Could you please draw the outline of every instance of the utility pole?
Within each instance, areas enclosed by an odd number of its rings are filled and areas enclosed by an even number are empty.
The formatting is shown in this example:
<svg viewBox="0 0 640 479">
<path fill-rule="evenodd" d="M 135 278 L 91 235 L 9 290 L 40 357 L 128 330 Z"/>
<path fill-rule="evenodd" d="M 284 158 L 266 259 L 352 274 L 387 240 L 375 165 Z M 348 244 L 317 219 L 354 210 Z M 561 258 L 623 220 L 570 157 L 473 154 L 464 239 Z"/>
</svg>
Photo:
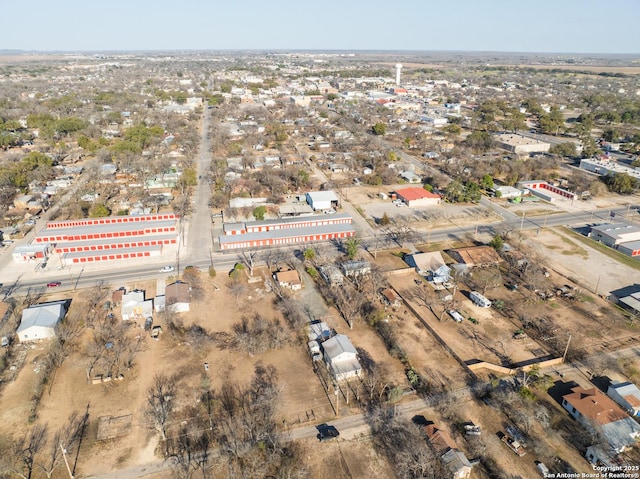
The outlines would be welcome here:
<svg viewBox="0 0 640 479">
<path fill-rule="evenodd" d="M 601 277 L 601 276 L 599 273 L 595 289 L 595 294 L 598 295 L 599 284 Z"/>
<path fill-rule="evenodd" d="M 570 333 L 563 356 L 562 361 L 563 365 L 565 362 L 568 351 L 569 345 L 572 337 Z"/>
<path fill-rule="evenodd" d="M 336 403 L 336 417 L 339 417 L 339 391 L 337 385 L 335 389 Z"/>
<path fill-rule="evenodd" d="M 525 214 L 523 211 L 521 217 L 520 231 L 524 230 L 523 229 L 523 225 L 525 216 Z"/>
<path fill-rule="evenodd" d="M 70 479 L 74 479 L 74 477 L 71 471 L 66 455 L 66 449 L 64 448 L 62 443 L 60 443 L 60 448 L 62 452 L 65 464 L 66 464 L 66 468 L 67 468 Z"/>
</svg>

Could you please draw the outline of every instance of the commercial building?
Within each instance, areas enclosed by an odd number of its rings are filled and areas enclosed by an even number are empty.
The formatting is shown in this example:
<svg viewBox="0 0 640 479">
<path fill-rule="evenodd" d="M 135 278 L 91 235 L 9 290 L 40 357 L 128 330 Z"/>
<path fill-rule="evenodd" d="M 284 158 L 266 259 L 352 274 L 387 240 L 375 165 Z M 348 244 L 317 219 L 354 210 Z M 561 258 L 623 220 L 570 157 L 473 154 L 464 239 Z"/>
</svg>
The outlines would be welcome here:
<svg viewBox="0 0 640 479">
<path fill-rule="evenodd" d="M 163 245 L 176 244 L 178 240 L 178 216 L 174 214 L 155 214 L 136 216 L 122 216 L 49 222 L 45 228 L 36 235 L 33 244 L 54 244 L 54 252 L 60 254 L 62 262 L 80 263 L 157 256 L 161 254 Z"/>
<path fill-rule="evenodd" d="M 223 227 L 224 235 L 219 236 L 219 243 L 222 250 L 284 245 L 327 240 L 348 238 L 355 235 L 355 231 L 351 223 L 353 218 L 347 214 L 333 214 L 331 215 L 318 215 L 306 217 L 298 217 L 239 223 L 225 223 Z"/>
<path fill-rule="evenodd" d="M 308 203 L 314 211 L 327 211 L 333 209 L 338 208 L 339 204 L 339 199 L 333 191 L 322 191 L 318 192 L 312 192 L 306 193 L 306 198 Z"/>
<path fill-rule="evenodd" d="M 549 143 L 515 134 L 509 134 L 506 133 L 502 134 L 496 135 L 495 140 L 499 147 L 510 152 L 512 152 L 518 155 L 527 155 L 531 153 L 545 153 L 549 151 L 550 147 L 550 143 Z"/>
<path fill-rule="evenodd" d="M 559 200 L 573 200 L 577 198 L 576 194 L 550 184 L 545 181 L 537 180 L 525 181 L 517 183 L 518 188 L 523 188 L 527 190 L 532 194 L 548 202 L 555 202 Z"/>
<path fill-rule="evenodd" d="M 616 248 L 628 243 L 640 241 L 640 229 L 637 225 L 626 223 L 620 223 L 616 224 L 610 223 L 603 224 L 591 227 L 591 238 L 601 242 L 609 247 Z"/>
<path fill-rule="evenodd" d="M 603 176 L 621 173 L 625 173 L 635 178 L 640 181 L 640 169 L 622 165 L 613 160 L 588 158 L 589 159 L 582 159 L 580 163 L 580 168 Z"/>
<path fill-rule="evenodd" d="M 33 244 L 18 246 L 12 252 L 13 261 L 19 263 L 42 260 L 50 254 L 52 250 L 52 246 L 47 243 Z"/>
<path fill-rule="evenodd" d="M 402 188 L 395 191 L 398 198 L 410 207 L 423 207 L 439 205 L 441 201 L 440 195 L 428 191 L 423 188 L 411 187 L 413 188 Z"/>
</svg>

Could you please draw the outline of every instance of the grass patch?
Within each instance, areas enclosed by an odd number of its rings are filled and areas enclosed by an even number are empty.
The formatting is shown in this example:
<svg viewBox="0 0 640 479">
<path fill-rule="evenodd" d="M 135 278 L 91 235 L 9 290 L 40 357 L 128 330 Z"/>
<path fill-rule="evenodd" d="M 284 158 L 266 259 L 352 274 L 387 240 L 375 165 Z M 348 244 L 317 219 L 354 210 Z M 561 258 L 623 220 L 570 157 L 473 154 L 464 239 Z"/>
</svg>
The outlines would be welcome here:
<svg viewBox="0 0 640 479">
<path fill-rule="evenodd" d="M 578 245 L 573 241 L 565 236 L 560 234 L 553 230 L 549 230 L 554 234 L 564 243 L 564 249 L 560 254 L 570 256 L 576 255 L 581 256 L 585 259 L 588 259 L 588 251 Z M 550 249 L 559 249 L 563 246 L 558 246 L 554 247 L 546 246 Z"/>
<path fill-rule="evenodd" d="M 636 270 L 640 271 L 640 261 L 625 255 L 616 250 L 610 248 L 603 244 L 586 237 L 566 227 L 561 227 L 567 234 L 586 245 L 619 262 Z"/>
</svg>

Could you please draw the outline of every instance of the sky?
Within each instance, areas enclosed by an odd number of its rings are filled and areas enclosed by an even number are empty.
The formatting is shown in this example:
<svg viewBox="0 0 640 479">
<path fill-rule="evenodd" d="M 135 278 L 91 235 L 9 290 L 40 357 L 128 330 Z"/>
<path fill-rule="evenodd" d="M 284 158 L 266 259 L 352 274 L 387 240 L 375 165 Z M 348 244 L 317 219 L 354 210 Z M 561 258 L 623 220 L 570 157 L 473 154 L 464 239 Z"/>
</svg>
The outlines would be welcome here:
<svg viewBox="0 0 640 479">
<path fill-rule="evenodd" d="M 181 0 L 31 0 L 27 2 L 0 0 L 0 50 L 73 51 L 204 50 L 391 50 L 529 52 L 550 53 L 617 53 L 640 54 L 640 0 L 407 0 L 403 1 L 375 0 Z"/>
</svg>

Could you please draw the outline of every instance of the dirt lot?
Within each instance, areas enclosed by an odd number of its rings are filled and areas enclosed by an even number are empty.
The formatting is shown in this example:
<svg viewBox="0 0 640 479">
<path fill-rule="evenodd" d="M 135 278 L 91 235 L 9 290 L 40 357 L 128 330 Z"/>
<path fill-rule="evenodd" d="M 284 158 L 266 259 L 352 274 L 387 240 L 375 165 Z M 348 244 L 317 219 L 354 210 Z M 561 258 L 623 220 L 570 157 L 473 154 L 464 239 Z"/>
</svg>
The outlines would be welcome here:
<svg viewBox="0 0 640 479">
<path fill-rule="evenodd" d="M 486 222 L 489 218 L 493 218 L 485 208 L 480 206 L 445 204 L 429 207 L 396 207 L 390 198 L 385 200 L 378 197 L 379 193 L 388 194 L 398 188 L 413 186 L 420 187 L 420 185 L 410 185 L 359 186 L 348 188 L 347 198 L 352 204 L 356 205 L 364 212 L 364 216 L 370 221 L 379 220 L 386 213 L 389 218 L 406 218 L 412 220 L 412 226 L 418 229 L 429 227 L 451 227 L 457 224 L 474 224 L 480 220 Z M 495 216 L 496 221 L 500 218 Z"/>
<path fill-rule="evenodd" d="M 599 294 L 608 294 L 612 291 L 628 286 L 634 282 L 632 278 L 637 278 L 639 274 L 637 270 L 624 265 L 605 255 L 568 234 L 563 229 L 542 230 L 539 235 L 532 237 L 528 244 L 535 248 L 550 266 L 554 270 L 563 275 L 576 281 L 585 288 L 593 292 L 597 286 Z"/>
</svg>

